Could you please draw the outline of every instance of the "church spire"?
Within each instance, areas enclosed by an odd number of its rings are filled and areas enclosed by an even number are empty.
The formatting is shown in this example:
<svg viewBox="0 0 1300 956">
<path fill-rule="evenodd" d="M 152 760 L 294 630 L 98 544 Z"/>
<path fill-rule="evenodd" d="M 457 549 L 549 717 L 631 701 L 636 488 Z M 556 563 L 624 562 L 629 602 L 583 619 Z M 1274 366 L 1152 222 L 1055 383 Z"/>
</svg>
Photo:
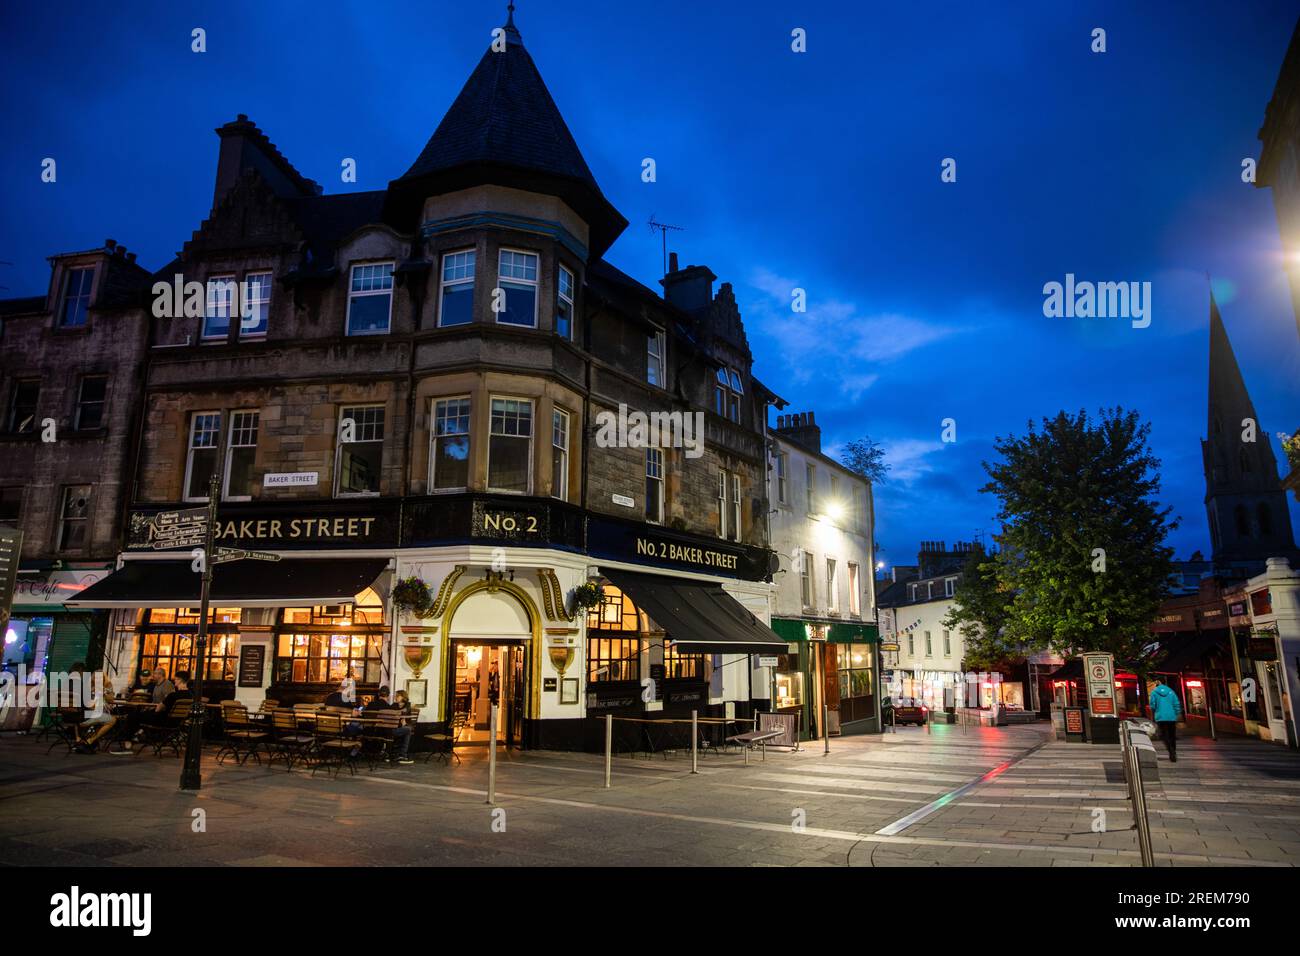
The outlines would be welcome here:
<svg viewBox="0 0 1300 956">
<path fill-rule="evenodd" d="M 1287 502 L 1278 477 L 1277 466 L 1268 433 L 1255 410 L 1211 288 L 1207 436 L 1202 445 L 1206 492 L 1205 500 L 1215 560 L 1226 564 L 1262 565 L 1267 557 L 1290 556 L 1295 550 Z"/>
</svg>

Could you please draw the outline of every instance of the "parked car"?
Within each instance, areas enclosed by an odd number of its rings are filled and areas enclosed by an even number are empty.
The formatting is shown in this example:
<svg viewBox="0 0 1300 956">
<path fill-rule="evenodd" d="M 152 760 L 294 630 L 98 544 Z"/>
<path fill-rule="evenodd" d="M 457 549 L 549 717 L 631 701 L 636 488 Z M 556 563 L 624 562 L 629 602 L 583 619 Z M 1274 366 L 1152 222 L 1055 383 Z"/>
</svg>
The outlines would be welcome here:
<svg viewBox="0 0 1300 956">
<path fill-rule="evenodd" d="M 912 698 L 895 698 L 893 702 L 893 722 L 897 724 L 913 723 L 918 725 L 924 725 L 928 719 L 928 708 L 921 700 Z"/>
</svg>

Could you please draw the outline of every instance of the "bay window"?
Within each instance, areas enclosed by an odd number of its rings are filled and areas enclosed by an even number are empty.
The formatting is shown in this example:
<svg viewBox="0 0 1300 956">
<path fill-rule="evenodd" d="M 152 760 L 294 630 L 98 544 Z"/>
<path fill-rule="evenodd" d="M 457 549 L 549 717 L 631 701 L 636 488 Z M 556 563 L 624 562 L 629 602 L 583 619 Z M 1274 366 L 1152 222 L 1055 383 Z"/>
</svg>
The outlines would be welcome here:
<svg viewBox="0 0 1300 956">
<path fill-rule="evenodd" d="M 537 326 L 538 254 L 532 253 L 503 249 L 499 251 L 498 281 L 500 290 L 504 295 L 504 308 L 497 313 L 497 323 L 533 328 Z"/>
<path fill-rule="evenodd" d="M 494 491 L 527 494 L 531 492 L 532 429 L 533 405 L 528 399 L 492 398 L 488 458 L 488 491 Z"/>
<path fill-rule="evenodd" d="M 439 316 L 437 324 L 441 327 L 462 325 L 472 322 L 476 252 L 471 249 L 442 255 Z"/>
<path fill-rule="evenodd" d="M 470 439 L 470 398 L 466 396 L 439 400 L 434 403 L 433 415 L 430 486 L 433 491 L 465 490 L 468 486 Z"/>
</svg>

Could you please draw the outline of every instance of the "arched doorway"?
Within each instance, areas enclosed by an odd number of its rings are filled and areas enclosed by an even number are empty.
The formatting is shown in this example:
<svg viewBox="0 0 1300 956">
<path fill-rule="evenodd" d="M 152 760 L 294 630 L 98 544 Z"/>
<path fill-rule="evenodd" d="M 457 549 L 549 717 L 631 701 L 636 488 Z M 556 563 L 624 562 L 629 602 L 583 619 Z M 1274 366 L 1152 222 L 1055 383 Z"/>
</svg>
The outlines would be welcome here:
<svg viewBox="0 0 1300 956">
<path fill-rule="evenodd" d="M 525 720 L 535 716 L 537 652 L 540 642 L 540 618 L 535 605 L 523 589 L 513 583 L 492 580 L 471 584 L 453 598 L 444 618 L 443 718 L 458 734 L 458 743 L 486 745 L 490 738 L 490 705 L 498 704 L 497 742 L 510 747 L 523 746 Z"/>
</svg>

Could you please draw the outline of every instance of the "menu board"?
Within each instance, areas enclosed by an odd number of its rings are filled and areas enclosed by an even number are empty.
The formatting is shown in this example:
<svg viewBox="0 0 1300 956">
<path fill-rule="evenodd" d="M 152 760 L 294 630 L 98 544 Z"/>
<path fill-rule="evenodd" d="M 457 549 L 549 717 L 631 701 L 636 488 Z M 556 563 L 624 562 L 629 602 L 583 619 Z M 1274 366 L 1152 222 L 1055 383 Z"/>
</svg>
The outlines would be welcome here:
<svg viewBox="0 0 1300 956">
<path fill-rule="evenodd" d="M 238 686 L 242 688 L 259 688 L 263 686 L 263 678 L 266 648 L 265 644 L 246 644 L 240 648 L 240 656 L 238 674 Z"/>
</svg>

